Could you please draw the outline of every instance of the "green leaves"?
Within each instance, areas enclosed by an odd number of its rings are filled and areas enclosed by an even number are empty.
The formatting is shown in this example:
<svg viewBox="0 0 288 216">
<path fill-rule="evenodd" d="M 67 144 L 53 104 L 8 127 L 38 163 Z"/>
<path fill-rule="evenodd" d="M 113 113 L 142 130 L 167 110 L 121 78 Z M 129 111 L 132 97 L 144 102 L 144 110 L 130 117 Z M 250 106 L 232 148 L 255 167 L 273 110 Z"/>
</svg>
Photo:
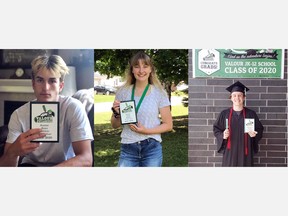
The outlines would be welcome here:
<svg viewBox="0 0 288 216">
<path fill-rule="evenodd" d="M 181 81 L 185 81 L 185 83 L 188 83 L 188 49 L 146 49 L 145 52 L 150 55 L 153 60 L 159 78 L 161 82 L 173 82 L 177 83 Z M 102 50 L 94 50 L 94 57 L 95 63 L 94 70 L 98 71 L 102 74 L 106 74 L 109 78 L 115 76 L 124 76 L 126 70 L 130 59 L 136 52 L 140 51 L 140 49 L 108 49 Z"/>
</svg>

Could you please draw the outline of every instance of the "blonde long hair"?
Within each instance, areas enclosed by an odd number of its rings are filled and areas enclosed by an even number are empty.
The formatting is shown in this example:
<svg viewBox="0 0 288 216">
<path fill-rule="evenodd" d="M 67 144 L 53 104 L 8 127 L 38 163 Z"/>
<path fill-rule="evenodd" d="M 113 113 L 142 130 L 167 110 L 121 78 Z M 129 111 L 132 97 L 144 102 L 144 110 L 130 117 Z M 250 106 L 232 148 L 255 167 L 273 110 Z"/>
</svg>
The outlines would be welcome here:
<svg viewBox="0 0 288 216">
<path fill-rule="evenodd" d="M 152 60 L 149 55 L 142 51 L 138 51 L 134 56 L 133 55 L 129 62 L 128 68 L 126 72 L 126 81 L 123 87 L 128 87 L 136 83 L 136 80 L 132 71 L 133 71 L 133 66 L 138 65 L 140 60 L 144 61 L 143 62 L 151 67 L 151 71 L 150 75 L 148 79 L 148 83 L 160 89 L 164 89 L 163 88 L 157 76 L 155 67 Z"/>
</svg>

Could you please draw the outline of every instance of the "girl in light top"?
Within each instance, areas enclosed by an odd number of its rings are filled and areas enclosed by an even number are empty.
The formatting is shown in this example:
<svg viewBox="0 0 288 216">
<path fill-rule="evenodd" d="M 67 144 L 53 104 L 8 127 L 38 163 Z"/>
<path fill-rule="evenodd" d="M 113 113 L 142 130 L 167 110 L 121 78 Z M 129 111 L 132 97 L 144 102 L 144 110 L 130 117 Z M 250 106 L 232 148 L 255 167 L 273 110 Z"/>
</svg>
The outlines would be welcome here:
<svg viewBox="0 0 288 216">
<path fill-rule="evenodd" d="M 137 124 L 127 124 L 123 125 L 123 129 L 121 135 L 121 147 L 120 158 L 118 164 L 119 167 L 160 167 L 162 164 L 163 154 L 162 156 L 161 134 L 172 130 L 173 126 L 170 108 L 170 102 L 166 93 L 157 77 L 155 69 L 151 59 L 146 53 L 140 51 L 131 58 L 129 64 L 129 69 L 127 72 L 126 83 L 117 91 L 114 103 L 112 108 L 113 112 L 111 119 L 112 128 L 118 128 L 121 126 L 120 105 L 120 101 L 126 101 L 135 100 L 137 120 Z"/>
</svg>

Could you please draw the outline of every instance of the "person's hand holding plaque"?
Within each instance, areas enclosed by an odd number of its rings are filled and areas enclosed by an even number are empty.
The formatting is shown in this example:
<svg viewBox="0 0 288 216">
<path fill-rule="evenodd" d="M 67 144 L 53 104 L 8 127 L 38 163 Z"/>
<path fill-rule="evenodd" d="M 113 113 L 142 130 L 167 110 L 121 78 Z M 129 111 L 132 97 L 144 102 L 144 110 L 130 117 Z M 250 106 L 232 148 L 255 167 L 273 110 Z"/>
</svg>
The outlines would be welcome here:
<svg viewBox="0 0 288 216">
<path fill-rule="evenodd" d="M 143 134 L 147 134 L 146 130 L 147 132 L 147 129 L 139 122 L 136 124 L 129 124 L 130 129 L 135 132 L 138 133 Z"/>
<path fill-rule="evenodd" d="M 39 128 L 33 128 L 35 129 L 31 129 L 19 135 L 18 137 L 8 150 L 17 156 L 23 156 L 30 153 L 31 152 L 35 151 L 40 145 L 40 143 L 38 142 L 33 142 L 33 140 L 44 138 L 47 135 Z"/>
<path fill-rule="evenodd" d="M 120 113 L 118 112 L 120 112 L 119 108 L 120 106 L 120 102 L 117 100 L 116 99 L 113 103 L 113 105 L 111 109 L 115 118 L 116 118 L 120 117 Z"/>
<path fill-rule="evenodd" d="M 259 133 L 256 131 L 249 131 L 248 133 L 250 137 L 257 137 L 255 136 Z"/>
</svg>

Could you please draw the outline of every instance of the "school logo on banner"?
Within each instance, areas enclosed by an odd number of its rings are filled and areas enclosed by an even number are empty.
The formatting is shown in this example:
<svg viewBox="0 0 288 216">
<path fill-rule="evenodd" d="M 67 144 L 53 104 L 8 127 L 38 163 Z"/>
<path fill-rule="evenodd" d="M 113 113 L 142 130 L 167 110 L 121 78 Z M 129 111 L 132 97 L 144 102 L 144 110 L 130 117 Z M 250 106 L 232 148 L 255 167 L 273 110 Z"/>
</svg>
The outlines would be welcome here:
<svg viewBox="0 0 288 216">
<path fill-rule="evenodd" d="M 198 56 L 199 54 L 198 61 L 198 69 L 205 73 L 205 74 L 210 75 L 219 70 L 220 68 L 220 55 L 218 51 L 214 49 L 203 49 L 199 51 Z"/>
</svg>

